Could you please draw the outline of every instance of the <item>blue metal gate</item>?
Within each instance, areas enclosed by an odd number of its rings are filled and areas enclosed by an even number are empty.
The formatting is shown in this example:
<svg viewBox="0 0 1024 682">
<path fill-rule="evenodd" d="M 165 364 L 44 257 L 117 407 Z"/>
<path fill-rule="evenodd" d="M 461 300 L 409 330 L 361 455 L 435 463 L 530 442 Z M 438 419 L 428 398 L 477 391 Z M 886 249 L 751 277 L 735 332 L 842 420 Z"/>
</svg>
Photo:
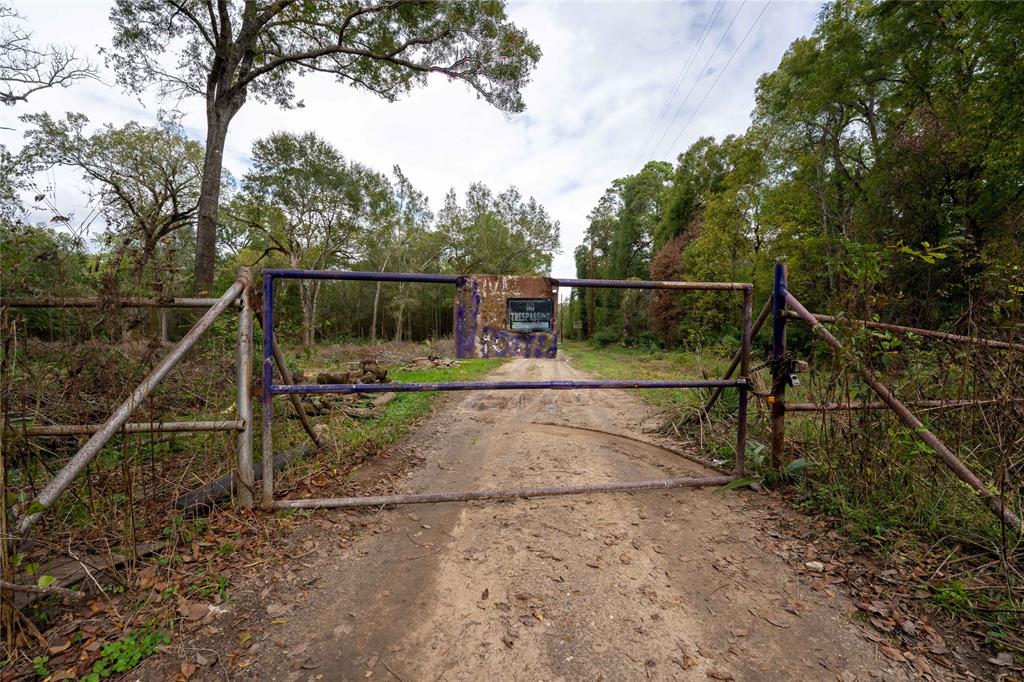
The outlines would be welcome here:
<svg viewBox="0 0 1024 682">
<path fill-rule="evenodd" d="M 555 286 L 579 288 L 656 289 L 702 291 L 742 292 L 742 339 L 740 353 L 740 376 L 735 379 L 623 380 L 563 380 L 364 384 L 273 384 L 274 311 L 274 282 L 278 279 L 309 279 L 380 282 L 409 282 L 460 285 L 461 276 L 436 274 L 276 269 L 265 269 L 263 275 L 262 507 L 267 508 L 331 508 L 443 502 L 467 500 L 520 498 L 597 492 L 724 485 L 744 475 L 746 442 L 753 285 L 746 283 L 612 280 L 592 279 L 550 279 Z M 272 402 L 274 395 L 333 394 L 362 394 L 388 392 L 501 390 L 663 389 L 668 388 L 696 389 L 705 388 L 716 389 L 735 388 L 739 393 L 735 473 L 730 475 L 510 489 L 292 500 L 273 500 Z"/>
</svg>

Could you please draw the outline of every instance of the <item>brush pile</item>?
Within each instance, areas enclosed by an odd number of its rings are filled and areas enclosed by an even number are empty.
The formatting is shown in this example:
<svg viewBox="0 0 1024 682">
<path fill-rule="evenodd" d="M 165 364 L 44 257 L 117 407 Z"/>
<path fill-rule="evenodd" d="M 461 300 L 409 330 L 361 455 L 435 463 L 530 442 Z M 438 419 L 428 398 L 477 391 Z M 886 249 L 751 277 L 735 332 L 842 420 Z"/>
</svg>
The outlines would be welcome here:
<svg viewBox="0 0 1024 682">
<path fill-rule="evenodd" d="M 458 365 L 457 361 L 452 359 L 435 355 L 428 355 L 430 356 L 413 357 L 406 366 L 406 369 L 413 370 L 417 370 L 454 367 Z"/>
<path fill-rule="evenodd" d="M 364 360 L 348 363 L 349 369 L 342 373 L 325 372 L 317 373 L 316 382 L 320 384 L 353 384 L 390 383 L 388 376 L 388 370 L 372 360 Z"/>
<path fill-rule="evenodd" d="M 306 413 L 312 416 L 318 416 L 332 413 L 339 410 L 349 417 L 362 419 L 375 417 L 381 414 L 385 405 L 395 398 L 395 393 L 377 393 L 370 396 L 355 394 L 329 394 L 318 396 L 309 396 L 304 399 Z M 388 370 L 372 360 L 363 360 L 348 363 L 348 369 L 343 372 L 321 372 L 316 375 L 316 383 L 321 384 L 386 384 L 392 381 L 388 376 Z"/>
</svg>

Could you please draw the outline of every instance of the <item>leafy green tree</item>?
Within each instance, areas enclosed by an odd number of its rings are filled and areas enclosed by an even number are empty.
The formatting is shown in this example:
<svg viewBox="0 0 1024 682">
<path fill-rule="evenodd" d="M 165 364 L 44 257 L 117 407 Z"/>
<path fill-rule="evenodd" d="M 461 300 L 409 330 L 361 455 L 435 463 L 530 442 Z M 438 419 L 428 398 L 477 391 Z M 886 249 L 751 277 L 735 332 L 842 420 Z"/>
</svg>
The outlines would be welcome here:
<svg viewBox="0 0 1024 682">
<path fill-rule="evenodd" d="M 88 291 L 92 284 L 90 274 L 90 260 L 84 249 L 83 243 L 70 234 L 53 228 L 0 221 L 0 269 L 4 274 L 4 297 L 54 295 L 54 283 L 60 282 L 65 289 L 60 294 L 68 296 Z"/>
<path fill-rule="evenodd" d="M 324 269 L 340 265 L 355 256 L 359 232 L 367 227 L 364 196 L 365 178 L 375 175 L 370 170 L 354 162 L 349 162 L 331 145 L 313 133 L 298 134 L 278 132 L 253 143 L 251 169 L 242 177 L 242 190 L 230 208 L 233 218 L 247 226 L 252 236 L 265 244 L 267 249 L 282 254 L 291 268 Z M 296 280 L 302 309 L 302 342 L 305 347 L 312 346 L 321 280 Z"/>
<path fill-rule="evenodd" d="M 19 154 L 12 154 L 5 145 L 0 145 L 0 223 L 15 223 L 22 215 L 24 210 L 18 194 L 28 186 L 28 168 Z"/>
<path fill-rule="evenodd" d="M 453 189 L 446 195 L 445 202 L 438 215 L 438 228 L 444 236 L 448 246 L 447 266 L 454 271 L 461 273 L 527 274 L 547 274 L 550 270 L 553 256 L 560 248 L 559 223 L 551 219 L 544 208 L 533 198 L 525 199 L 514 186 L 496 196 L 483 183 L 472 183 L 466 193 L 464 207 L 460 206 Z"/>
<path fill-rule="evenodd" d="M 195 277 L 198 290 L 210 289 L 214 278 L 217 215 L 224 147 L 230 122 L 250 96 L 285 107 L 303 105 L 294 101 L 294 77 L 308 73 L 330 73 L 342 82 L 393 101 L 434 73 L 465 82 L 481 97 L 503 111 L 518 112 L 525 107 L 520 93 L 541 53 L 522 30 L 507 20 L 502 1 L 425 2 L 413 0 L 373 3 L 284 0 L 118 0 L 110 14 L 115 37 L 107 58 L 122 84 L 137 93 L 155 85 L 163 97 L 199 96 L 206 101 L 207 133 L 196 246 Z"/>
<path fill-rule="evenodd" d="M 880 283 L 893 312 L 923 326 L 934 326 L 958 311 L 985 270 L 1002 260 L 993 253 L 1020 254 L 1020 232 L 1013 217 L 1024 191 L 1024 135 L 1017 123 L 1024 114 L 1024 104 L 1010 92 L 1024 84 L 1024 49 L 1019 38 L 1024 16 L 1021 6 L 955 2 L 878 4 L 844 1 L 828 5 L 811 37 L 794 42 L 777 70 L 759 82 L 755 127 L 774 142 L 772 178 L 795 180 L 811 190 L 815 217 L 811 241 L 793 242 L 805 256 L 812 242 L 825 252 L 818 259 L 832 296 L 839 296 L 859 271 L 848 267 L 869 244 L 889 251 L 891 263 Z M 910 254 L 936 250 L 942 258 L 922 259 Z M 923 282 L 911 295 L 904 283 Z M 803 217 L 807 209 L 790 204 Z"/>
<path fill-rule="evenodd" d="M 586 237 L 588 250 L 584 268 L 578 259 L 577 276 L 620 279 L 648 277 L 650 269 L 655 227 L 662 218 L 672 170 L 671 165 L 664 162 L 650 162 L 637 174 L 616 180 L 588 216 L 589 224 Z M 623 315 L 623 297 L 619 290 L 605 289 L 597 292 L 587 291 L 588 322 L 594 330 L 601 329 L 605 342 L 621 336 L 620 332 L 628 326 Z"/>
<path fill-rule="evenodd" d="M 435 269 L 447 246 L 444 234 L 421 223 L 414 223 L 405 231 L 403 238 L 391 261 L 396 270 L 414 272 Z M 404 322 L 408 311 L 418 304 L 422 304 L 428 301 L 426 288 L 407 282 L 393 284 L 390 299 L 390 307 L 395 331 L 393 339 L 396 343 L 402 340 Z"/>
<path fill-rule="evenodd" d="M 179 231 L 193 226 L 197 217 L 203 151 L 200 144 L 187 138 L 181 128 L 171 123 L 148 127 L 132 122 L 118 128 L 108 124 L 91 133 L 85 132 L 89 120 L 82 114 L 68 113 L 64 119 L 54 119 L 47 113 L 22 116 L 21 120 L 33 126 L 26 134 L 27 144 L 22 154 L 39 167 L 66 166 L 78 171 L 87 184 L 90 195 L 97 202 L 106 226 L 106 243 L 113 248 L 116 263 L 126 260 L 131 263 L 130 274 L 137 275 L 156 257 L 162 244 L 170 248 Z"/>
<path fill-rule="evenodd" d="M 655 227 L 660 221 L 665 204 L 672 171 L 671 165 L 665 162 L 649 162 L 638 174 L 619 180 L 613 185 L 620 196 L 621 207 L 617 215 L 617 225 L 610 247 L 610 275 L 615 278 L 646 277 L 649 273 L 653 250 Z"/>
<path fill-rule="evenodd" d="M 735 143 L 736 137 L 729 135 L 719 145 L 712 137 L 702 137 L 678 157 L 677 164 L 665 202 L 665 208 L 654 230 L 654 246 L 656 252 L 670 239 L 683 233 L 706 204 L 709 197 L 720 190 L 724 179 L 731 169 L 729 161 L 729 150 Z"/>
<path fill-rule="evenodd" d="M 423 236 L 430 231 L 433 218 L 427 197 L 413 186 L 397 164 L 393 169 L 395 179 L 392 184 L 382 177 L 376 192 L 372 192 L 371 209 L 373 216 L 369 228 L 363 235 L 363 257 L 377 272 L 425 269 L 429 260 L 437 260 L 443 250 L 443 246 L 439 244 L 433 255 L 421 251 Z M 376 342 L 379 307 L 382 283 L 378 281 L 375 285 L 370 328 L 370 343 Z M 401 334 L 401 324 L 396 324 L 396 334 Z M 404 304 L 397 315 L 400 323 Z"/>
</svg>

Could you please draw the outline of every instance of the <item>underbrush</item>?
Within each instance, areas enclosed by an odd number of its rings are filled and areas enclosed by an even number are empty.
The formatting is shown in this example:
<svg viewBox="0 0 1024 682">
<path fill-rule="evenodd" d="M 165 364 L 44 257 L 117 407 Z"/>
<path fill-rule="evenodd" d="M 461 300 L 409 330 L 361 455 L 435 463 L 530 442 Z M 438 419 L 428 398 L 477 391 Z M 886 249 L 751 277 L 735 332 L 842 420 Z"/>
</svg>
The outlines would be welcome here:
<svg viewBox="0 0 1024 682">
<path fill-rule="evenodd" d="M 181 629 L 191 630 L 208 622 L 216 607 L 232 598 L 240 552 L 273 552 L 268 541 L 276 526 L 288 520 L 225 508 L 207 518 L 194 518 L 173 505 L 177 497 L 235 469 L 235 433 L 121 434 L 112 439 L 33 530 L 32 543 L 8 554 L 4 580 L 49 593 L 4 592 L 10 606 L 0 668 L 43 679 L 51 674 L 98 680 L 126 672 L 164 645 Z M 158 344 L 124 339 L 114 343 L 99 336 L 85 341 L 20 338 L 7 354 L 10 392 L 5 408 L 8 425 L 4 449 L 7 503 L 23 514 L 42 486 L 66 463 L 88 436 L 29 438 L 16 435 L 17 427 L 53 423 L 102 423 L 167 350 Z M 234 319 L 225 315 L 128 421 L 227 420 L 235 416 Z M 313 473 L 334 472 L 332 484 L 344 485 L 350 473 L 400 439 L 433 408 L 441 394 L 409 393 L 397 395 L 375 418 L 353 419 L 338 413 L 312 418 L 325 434 L 326 447 L 276 474 L 282 490 L 299 486 Z M 309 372 L 360 356 L 400 363 L 390 368 L 392 378 L 402 381 L 475 380 L 495 368 L 502 361 L 470 360 L 428 370 L 403 370 L 400 365 L 413 357 L 444 354 L 445 341 L 433 344 L 397 344 L 328 346 L 288 359 L 293 370 Z M 286 398 L 274 400 L 274 445 L 278 453 L 308 439 Z M 257 425 L 260 347 L 257 334 L 254 391 Z M 253 453 L 261 452 L 259 428 L 254 433 Z"/>
<path fill-rule="evenodd" d="M 772 470 L 768 449 L 768 410 L 762 398 L 752 397 L 749 415 L 747 461 L 755 479 L 768 486 L 783 485 L 795 505 L 810 513 L 826 516 L 834 528 L 882 561 L 907 571 L 925 604 L 963 622 L 964 628 L 999 648 L 1024 652 L 1024 577 L 1021 573 L 1022 540 L 998 521 L 975 493 L 944 465 L 941 459 L 888 410 L 786 414 L 786 460 L 782 471 Z M 928 427 L 1018 512 L 1021 508 L 1019 469 L 1023 468 L 1024 405 L 1014 401 L 1022 370 L 1020 361 L 1000 357 L 979 368 L 975 358 L 971 373 L 952 350 L 944 353 L 930 344 L 923 355 L 910 360 L 891 347 L 885 355 L 870 359 L 886 381 L 903 400 L 945 398 L 1000 398 L 1001 403 L 955 410 L 916 410 Z M 724 390 L 708 415 L 703 412 L 708 390 L 681 392 L 638 391 L 640 398 L 664 409 L 665 430 L 699 447 L 706 457 L 730 467 L 735 457 L 736 391 Z M 658 352 L 570 343 L 563 346 L 577 368 L 608 378 L 720 377 L 727 364 L 727 353 Z M 877 399 L 842 365 L 833 365 L 830 357 L 814 357 L 815 372 L 801 375 L 801 387 L 786 389 L 789 402 L 824 402 Z M 761 377 L 753 376 L 755 392 L 764 393 L 770 381 L 764 369 Z M 985 380 L 995 374 L 1019 379 L 1009 384 Z M 904 341 L 897 350 L 908 351 L 912 341 Z"/>
</svg>

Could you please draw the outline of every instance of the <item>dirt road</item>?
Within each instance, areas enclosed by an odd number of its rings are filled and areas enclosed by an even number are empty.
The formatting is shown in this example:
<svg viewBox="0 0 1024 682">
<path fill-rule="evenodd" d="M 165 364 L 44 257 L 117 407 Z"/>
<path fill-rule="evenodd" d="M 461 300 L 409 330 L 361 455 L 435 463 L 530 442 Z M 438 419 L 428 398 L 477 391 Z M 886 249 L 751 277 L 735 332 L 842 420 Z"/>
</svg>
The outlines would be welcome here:
<svg viewBox="0 0 1024 682">
<path fill-rule="evenodd" d="M 770 552 L 757 517 L 765 503 L 754 493 L 686 489 L 496 502 L 410 506 L 362 514 L 370 530 L 349 547 L 332 546 L 329 530 L 315 540 L 316 551 L 272 574 L 277 585 L 267 591 L 267 618 L 275 623 L 257 647 L 252 663 L 243 673 L 258 679 L 395 680 L 718 680 L 904 679 L 860 632 L 851 603 L 827 590 L 811 590 L 811 580 Z M 407 447 L 422 460 L 397 487 L 404 492 L 435 491 L 637 479 L 712 473 L 700 466 L 653 446 L 571 427 L 588 427 L 650 440 L 641 428 L 650 410 L 625 391 L 497 392 L 462 394 L 419 429 Z M 563 360 L 514 360 L 490 376 L 495 379 L 573 378 L 583 376 Z M 330 519 L 350 518 L 339 512 L 314 512 Z"/>
</svg>

